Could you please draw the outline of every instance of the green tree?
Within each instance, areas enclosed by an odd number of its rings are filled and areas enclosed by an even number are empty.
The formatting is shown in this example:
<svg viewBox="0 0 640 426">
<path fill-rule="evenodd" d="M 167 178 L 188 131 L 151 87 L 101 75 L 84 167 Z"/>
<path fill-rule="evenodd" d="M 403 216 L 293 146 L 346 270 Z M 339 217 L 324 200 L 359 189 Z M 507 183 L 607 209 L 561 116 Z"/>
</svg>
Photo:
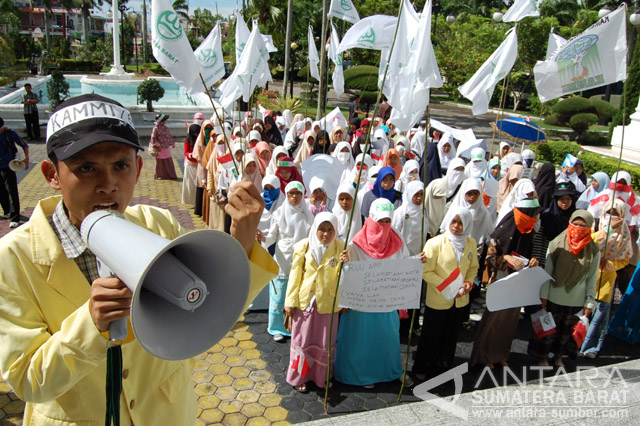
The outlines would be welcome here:
<svg viewBox="0 0 640 426">
<path fill-rule="evenodd" d="M 83 44 L 89 43 L 90 10 L 96 7 L 103 5 L 103 0 L 75 0 L 76 5 L 78 5 L 81 11 L 82 28 L 82 32 Z"/>
<path fill-rule="evenodd" d="M 188 21 L 189 19 L 188 11 L 189 7 L 188 0 L 174 0 L 172 4 L 172 7 L 182 20 Z"/>
<path fill-rule="evenodd" d="M 63 73 L 57 70 L 55 70 L 51 73 L 51 77 L 47 83 L 47 93 L 50 100 L 50 110 L 52 111 L 64 100 L 69 97 L 69 83 L 65 79 Z"/>
<path fill-rule="evenodd" d="M 138 87 L 137 91 L 138 101 L 140 103 L 146 103 L 147 111 L 152 113 L 153 111 L 152 101 L 157 101 L 164 96 L 164 89 L 156 79 L 150 78 L 141 83 Z"/>
</svg>

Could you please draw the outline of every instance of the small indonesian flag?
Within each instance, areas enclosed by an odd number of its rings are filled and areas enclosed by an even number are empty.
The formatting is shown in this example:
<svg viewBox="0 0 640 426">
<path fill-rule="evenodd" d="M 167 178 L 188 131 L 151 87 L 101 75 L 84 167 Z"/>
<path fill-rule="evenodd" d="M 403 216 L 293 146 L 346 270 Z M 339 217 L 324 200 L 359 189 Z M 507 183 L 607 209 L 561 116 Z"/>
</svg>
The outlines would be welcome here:
<svg viewBox="0 0 640 426">
<path fill-rule="evenodd" d="M 230 153 L 225 154 L 225 155 L 217 157 L 217 161 L 221 164 L 226 171 L 228 171 L 232 172 L 235 177 L 239 176 L 234 166 L 234 164 L 232 156 Z"/>
<path fill-rule="evenodd" d="M 415 159 L 417 155 L 414 152 L 410 151 L 409 150 L 408 154 L 410 158 L 411 159 Z"/>
<path fill-rule="evenodd" d="M 313 359 L 309 359 L 305 356 L 303 351 L 300 346 L 295 346 L 295 352 L 296 356 L 291 362 L 290 368 L 296 370 L 304 378 L 308 372 L 309 368 L 313 365 L 314 361 Z"/>
<path fill-rule="evenodd" d="M 447 300 L 451 300 L 455 298 L 459 291 L 464 285 L 464 281 L 461 272 L 458 266 L 437 288 L 437 289 Z"/>
<path fill-rule="evenodd" d="M 258 108 L 260 113 L 264 116 L 267 110 L 262 106 L 260 101 L 258 101 Z"/>
<path fill-rule="evenodd" d="M 371 158 L 376 161 L 378 162 L 382 162 L 384 158 L 384 155 L 382 155 L 380 150 L 375 149 L 371 151 Z"/>
</svg>

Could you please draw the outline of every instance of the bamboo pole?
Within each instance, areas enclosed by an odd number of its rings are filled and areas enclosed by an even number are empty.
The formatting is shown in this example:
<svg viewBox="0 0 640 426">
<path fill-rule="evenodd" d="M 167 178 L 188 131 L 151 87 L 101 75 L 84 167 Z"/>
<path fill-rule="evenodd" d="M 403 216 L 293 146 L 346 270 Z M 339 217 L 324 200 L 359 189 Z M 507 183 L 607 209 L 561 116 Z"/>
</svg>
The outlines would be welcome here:
<svg viewBox="0 0 640 426">
<path fill-rule="evenodd" d="M 333 326 L 333 322 L 335 311 L 339 284 L 341 277 L 344 264 L 341 261 L 332 304 L 329 332 L 329 343 L 327 365 L 327 375 L 325 383 L 324 408 L 325 414 L 327 414 L 327 407 L 329 384 L 331 373 L 331 349 Z M 389 53 L 389 59 L 385 68 L 383 83 L 386 79 L 389 67 L 390 60 L 398 33 L 398 28 L 396 25 L 393 41 Z M 352 207 L 349 220 L 349 224 L 345 238 L 343 251 L 347 249 L 348 243 L 354 212 L 354 208 Z M 362 173 L 362 167 L 360 167 L 356 181 L 356 185 L 354 197 L 354 206 L 357 199 L 360 186 L 360 182 Z M 371 128 L 374 126 L 369 126 L 363 152 L 363 163 L 370 144 Z M 377 114 L 383 90 L 379 88 L 374 112 L 374 116 Z M 402 12 L 403 4 L 405 0 L 402 0 L 400 5 L 398 21 Z"/>
<path fill-rule="evenodd" d="M 503 110 L 503 103 L 504 103 L 508 74 L 503 80 L 501 97 L 500 98 L 499 108 L 497 113 L 496 114 L 496 119 L 495 123 L 496 127 L 493 130 L 493 134 L 490 149 L 490 157 L 494 156 L 493 155 L 493 149 L 496 133 L 497 124 L 500 118 L 501 113 Z"/>
</svg>

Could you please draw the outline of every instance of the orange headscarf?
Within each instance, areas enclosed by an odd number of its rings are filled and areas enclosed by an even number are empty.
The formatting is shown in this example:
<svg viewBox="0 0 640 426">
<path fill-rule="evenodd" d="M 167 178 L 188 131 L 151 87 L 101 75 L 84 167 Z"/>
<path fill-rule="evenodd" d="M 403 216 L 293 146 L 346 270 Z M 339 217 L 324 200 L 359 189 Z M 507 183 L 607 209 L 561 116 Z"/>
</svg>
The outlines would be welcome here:
<svg viewBox="0 0 640 426">
<path fill-rule="evenodd" d="M 400 155 L 398 151 L 394 148 L 392 148 L 388 150 L 386 155 L 382 166 L 388 166 L 393 168 L 395 172 L 396 180 L 399 178 L 402 172 L 402 166 L 400 163 Z M 395 166 L 391 166 L 388 161 L 391 156 L 395 156 L 398 160 L 398 161 Z"/>
<path fill-rule="evenodd" d="M 532 232 L 533 228 L 538 219 L 537 217 L 531 217 L 521 212 L 517 207 L 513 209 L 513 212 L 516 226 L 518 230 L 521 234 L 528 234 Z"/>
</svg>

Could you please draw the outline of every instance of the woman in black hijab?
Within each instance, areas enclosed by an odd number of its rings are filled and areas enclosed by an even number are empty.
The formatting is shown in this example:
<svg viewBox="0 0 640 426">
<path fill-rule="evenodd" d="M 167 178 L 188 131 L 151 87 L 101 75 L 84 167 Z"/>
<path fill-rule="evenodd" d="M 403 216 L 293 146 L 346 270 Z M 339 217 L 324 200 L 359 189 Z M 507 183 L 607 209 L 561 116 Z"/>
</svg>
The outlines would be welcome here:
<svg viewBox="0 0 640 426">
<path fill-rule="evenodd" d="M 429 142 L 425 148 L 426 154 L 426 165 L 427 163 L 426 177 L 425 178 L 424 163 L 425 155 L 422 156 L 419 162 L 419 167 L 420 179 L 425 179 L 425 188 L 432 180 L 438 179 L 442 177 L 442 172 L 437 147 L 437 143 Z"/>
<path fill-rule="evenodd" d="M 315 143 L 313 149 L 313 154 L 329 154 L 330 150 L 330 138 L 328 133 L 324 130 L 320 130 L 316 135 Z"/>
<path fill-rule="evenodd" d="M 534 182 L 536 191 L 538 195 L 538 200 L 543 211 L 547 209 L 551 204 L 555 187 L 556 175 L 555 166 L 549 162 L 542 165 L 542 166 Z"/>
<path fill-rule="evenodd" d="M 263 135 L 265 135 L 269 138 L 266 141 L 273 145 L 278 146 L 282 145 L 283 143 L 281 134 L 274 120 L 271 116 L 266 116 L 264 120 L 265 128 Z"/>
</svg>

